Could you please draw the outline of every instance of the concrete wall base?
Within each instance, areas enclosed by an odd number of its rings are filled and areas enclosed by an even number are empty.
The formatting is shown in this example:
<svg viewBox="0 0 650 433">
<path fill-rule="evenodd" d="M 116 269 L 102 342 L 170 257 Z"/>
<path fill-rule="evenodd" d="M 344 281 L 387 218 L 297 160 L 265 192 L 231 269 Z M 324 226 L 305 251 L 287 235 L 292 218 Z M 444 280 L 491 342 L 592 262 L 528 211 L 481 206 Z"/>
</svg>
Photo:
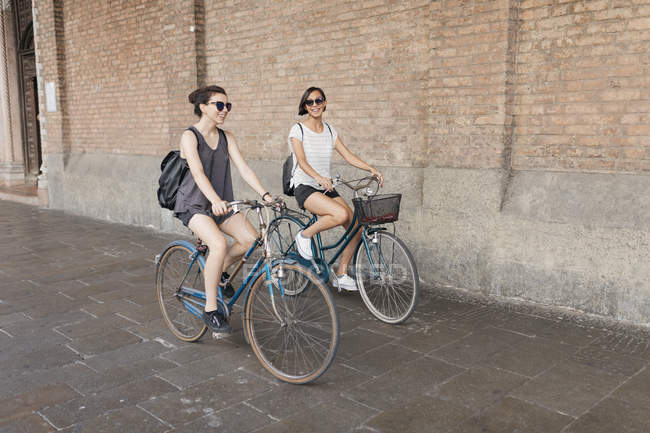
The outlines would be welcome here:
<svg viewBox="0 0 650 433">
<path fill-rule="evenodd" d="M 403 193 L 398 233 L 410 246 L 416 258 L 421 277 L 426 283 L 450 285 L 478 293 L 531 301 L 547 305 L 573 308 L 586 312 L 647 325 L 650 319 L 650 175 L 588 174 L 523 171 L 510 174 L 500 170 L 386 167 L 382 169 L 386 179 L 385 191 Z M 48 168 L 50 206 L 100 219 L 155 228 L 168 232 L 189 233 L 169 212 L 158 207 L 156 193 L 161 157 L 95 154 L 75 154 L 66 156 L 50 153 Z M 275 193 L 281 192 L 281 163 L 277 161 L 248 161 L 265 185 Z M 253 198 L 257 195 L 235 173 L 234 180 L 236 198 Z M 352 168 L 334 165 L 333 172 L 349 178 L 364 173 Z M 289 199 L 289 205 L 295 207 L 295 200 Z M 343 187 L 338 191 L 349 197 Z"/>
</svg>

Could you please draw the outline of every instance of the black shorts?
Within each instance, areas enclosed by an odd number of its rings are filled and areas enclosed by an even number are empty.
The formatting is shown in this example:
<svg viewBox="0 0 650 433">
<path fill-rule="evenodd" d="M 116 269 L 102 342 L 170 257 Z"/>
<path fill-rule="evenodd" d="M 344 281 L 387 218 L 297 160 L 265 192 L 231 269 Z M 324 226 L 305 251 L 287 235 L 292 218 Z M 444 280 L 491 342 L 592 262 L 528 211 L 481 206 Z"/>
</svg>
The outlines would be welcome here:
<svg viewBox="0 0 650 433">
<path fill-rule="evenodd" d="M 301 209 L 305 209 L 304 207 L 304 203 L 309 196 L 314 193 L 325 193 L 326 197 L 335 198 L 340 196 L 336 190 L 334 189 L 328 192 L 323 191 L 325 190 L 320 190 L 308 185 L 301 184 L 295 187 L 294 194 L 296 200 Z"/>
<path fill-rule="evenodd" d="M 229 212 L 223 215 L 214 215 L 211 209 L 204 209 L 190 208 L 189 210 L 173 214 L 177 218 L 187 227 L 192 217 L 197 214 L 202 214 L 210 217 L 214 220 L 217 225 L 224 223 L 229 217 L 233 215 L 233 211 L 229 211 Z"/>
</svg>

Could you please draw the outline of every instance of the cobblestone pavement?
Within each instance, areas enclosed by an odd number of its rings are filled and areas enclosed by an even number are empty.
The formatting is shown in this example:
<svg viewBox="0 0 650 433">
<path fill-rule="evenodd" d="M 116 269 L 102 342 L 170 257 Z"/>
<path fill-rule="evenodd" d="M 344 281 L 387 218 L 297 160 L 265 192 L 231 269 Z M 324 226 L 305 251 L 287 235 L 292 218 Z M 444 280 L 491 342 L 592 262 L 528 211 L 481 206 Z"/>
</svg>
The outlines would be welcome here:
<svg viewBox="0 0 650 433">
<path fill-rule="evenodd" d="M 341 341 L 335 362 L 325 375 L 312 385 L 294 386 L 280 383 L 264 371 L 243 339 L 240 323 L 234 322 L 234 335 L 217 341 L 207 335 L 197 344 L 179 342 L 164 326 L 154 294 L 154 256 L 174 237 L 142 228 L 108 223 L 0 200 L 0 432 L 275 432 L 526 432 L 607 433 L 650 432 L 650 338 L 648 330 L 534 307 L 459 297 L 449 290 L 428 287 L 413 317 L 404 326 L 387 326 L 372 318 L 357 295 L 334 295 L 341 322 Z"/>
</svg>

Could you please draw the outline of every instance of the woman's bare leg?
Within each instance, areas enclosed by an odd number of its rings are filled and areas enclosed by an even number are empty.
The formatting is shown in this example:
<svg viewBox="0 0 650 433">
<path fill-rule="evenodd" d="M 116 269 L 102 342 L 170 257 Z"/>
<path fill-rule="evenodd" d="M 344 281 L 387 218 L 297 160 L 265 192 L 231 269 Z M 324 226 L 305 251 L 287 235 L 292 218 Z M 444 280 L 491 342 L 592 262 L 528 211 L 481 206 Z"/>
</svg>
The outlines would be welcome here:
<svg viewBox="0 0 650 433">
<path fill-rule="evenodd" d="M 235 242 L 228 250 L 225 255 L 223 267 L 224 270 L 241 258 L 248 250 L 255 241 L 258 234 L 251 223 L 241 213 L 237 213 L 229 218 L 223 223 L 219 225 L 221 230 L 233 238 Z"/>
<path fill-rule="evenodd" d="M 212 218 L 206 215 L 200 214 L 195 214 L 188 223 L 188 227 L 209 247 L 209 253 L 205 262 L 204 276 L 206 297 L 205 311 L 213 311 L 217 309 L 217 286 L 222 270 L 227 244 L 225 238 Z"/>
<path fill-rule="evenodd" d="M 352 258 L 361 235 L 361 230 L 359 230 L 348 244 L 344 250 L 343 250 L 339 259 L 339 265 L 337 271 L 337 275 L 347 274 L 347 268 Z M 351 223 L 354 215 L 352 210 L 342 197 L 337 197 L 333 199 L 335 201 L 345 208 L 347 213 L 347 220 L 341 225 L 347 230 Z"/>
<path fill-rule="evenodd" d="M 304 208 L 319 216 L 317 221 L 302 232 L 302 236 L 306 238 L 310 238 L 317 233 L 341 225 L 345 224 L 348 218 L 347 209 L 334 199 L 328 197 L 321 193 L 316 192 L 311 194 L 305 201 Z"/>
</svg>

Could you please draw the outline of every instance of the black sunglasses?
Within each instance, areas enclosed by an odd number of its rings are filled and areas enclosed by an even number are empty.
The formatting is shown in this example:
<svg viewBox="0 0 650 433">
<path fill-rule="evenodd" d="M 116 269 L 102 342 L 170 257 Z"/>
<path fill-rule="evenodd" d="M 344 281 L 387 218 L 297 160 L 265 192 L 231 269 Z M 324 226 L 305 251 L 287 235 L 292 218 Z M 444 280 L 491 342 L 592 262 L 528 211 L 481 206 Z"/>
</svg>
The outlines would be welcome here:
<svg viewBox="0 0 650 433">
<path fill-rule="evenodd" d="M 304 101 L 305 105 L 310 106 L 311 106 L 315 103 L 316 105 L 320 105 L 324 103 L 326 99 L 322 98 L 316 98 L 315 100 L 307 99 Z"/>
<path fill-rule="evenodd" d="M 218 111 L 223 111 L 225 107 L 228 110 L 226 111 L 231 111 L 232 105 L 230 102 L 226 103 L 224 103 L 221 101 L 210 101 L 206 104 L 214 104 L 216 107 Z"/>
</svg>

